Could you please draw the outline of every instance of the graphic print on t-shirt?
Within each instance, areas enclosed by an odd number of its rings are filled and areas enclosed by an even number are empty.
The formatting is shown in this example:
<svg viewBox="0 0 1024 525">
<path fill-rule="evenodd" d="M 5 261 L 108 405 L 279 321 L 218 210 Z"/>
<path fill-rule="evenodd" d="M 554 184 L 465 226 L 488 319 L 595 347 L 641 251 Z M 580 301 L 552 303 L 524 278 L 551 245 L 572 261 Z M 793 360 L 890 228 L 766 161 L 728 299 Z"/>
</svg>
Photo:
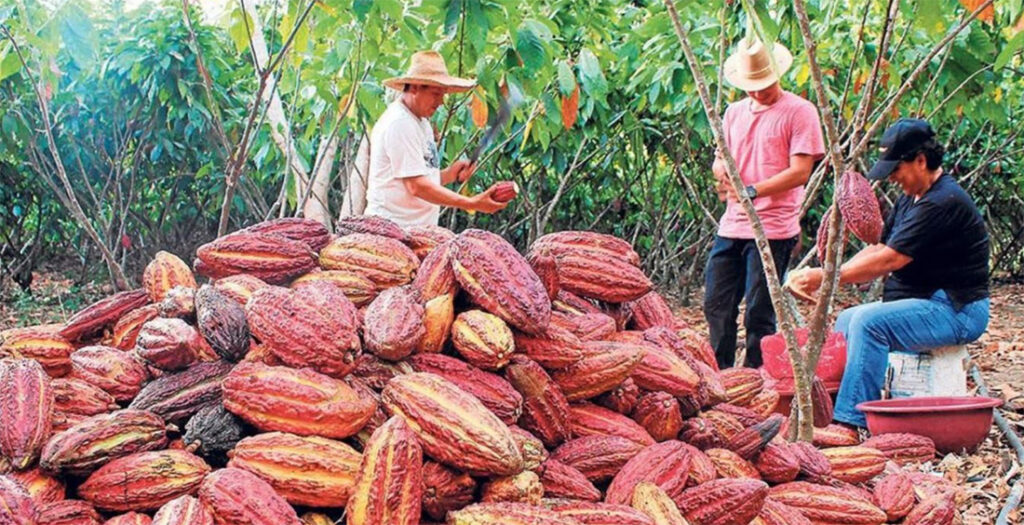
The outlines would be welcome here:
<svg viewBox="0 0 1024 525">
<path fill-rule="evenodd" d="M 433 168 L 439 168 L 439 159 L 438 150 L 432 136 L 428 135 L 426 138 L 426 146 L 424 155 L 424 159 L 428 167 Z"/>
</svg>

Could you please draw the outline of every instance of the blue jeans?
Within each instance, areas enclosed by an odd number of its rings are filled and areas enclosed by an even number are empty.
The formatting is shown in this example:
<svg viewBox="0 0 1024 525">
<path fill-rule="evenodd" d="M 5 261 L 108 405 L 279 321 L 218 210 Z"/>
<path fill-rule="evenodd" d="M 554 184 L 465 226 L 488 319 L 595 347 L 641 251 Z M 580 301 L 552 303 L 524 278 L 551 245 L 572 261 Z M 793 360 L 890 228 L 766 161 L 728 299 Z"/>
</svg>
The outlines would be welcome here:
<svg viewBox="0 0 1024 525">
<path fill-rule="evenodd" d="M 705 274 L 704 314 L 709 326 L 709 342 L 714 349 L 719 367 L 723 369 L 734 365 L 737 342 L 737 321 L 739 304 L 745 297 L 746 305 L 744 321 L 746 332 L 746 365 L 752 367 L 762 366 L 760 343 L 762 337 L 774 333 L 776 329 L 776 316 L 770 298 L 761 260 L 754 240 L 725 238 L 716 235 L 707 263 Z M 771 240 L 769 243 L 780 280 L 784 277 L 796 240 L 797 239 Z"/>
<path fill-rule="evenodd" d="M 834 412 L 834 420 L 862 427 L 866 426 L 865 415 L 855 408 L 858 403 L 879 399 L 884 383 L 890 351 L 907 351 L 924 352 L 937 347 L 970 343 L 979 338 L 987 327 L 989 316 L 989 298 L 981 299 L 965 305 L 957 312 L 944 290 L 938 290 L 928 299 L 905 299 L 886 302 L 874 302 L 847 309 L 838 316 L 835 329 L 845 335 L 847 343 L 847 361 Z"/>
</svg>

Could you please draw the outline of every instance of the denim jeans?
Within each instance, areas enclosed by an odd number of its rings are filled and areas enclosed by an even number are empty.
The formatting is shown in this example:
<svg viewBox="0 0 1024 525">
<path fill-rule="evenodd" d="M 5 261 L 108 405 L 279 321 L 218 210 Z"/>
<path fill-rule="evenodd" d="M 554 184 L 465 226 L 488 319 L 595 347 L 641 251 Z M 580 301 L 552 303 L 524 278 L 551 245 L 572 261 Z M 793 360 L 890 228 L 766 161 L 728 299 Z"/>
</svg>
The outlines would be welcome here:
<svg viewBox="0 0 1024 525">
<path fill-rule="evenodd" d="M 704 314 L 708 323 L 710 344 L 714 349 L 719 367 L 724 369 L 734 365 L 737 342 L 737 320 L 740 302 L 745 298 L 746 304 L 744 323 L 746 330 L 746 365 L 752 367 L 759 367 L 762 363 L 760 341 L 762 337 L 774 333 L 776 329 L 776 316 L 770 298 L 766 280 L 758 251 L 754 240 L 725 238 L 716 235 L 706 266 L 705 281 Z M 784 277 L 796 239 L 770 240 L 769 243 L 780 280 Z"/>
<path fill-rule="evenodd" d="M 834 412 L 834 419 L 841 422 L 866 427 L 865 415 L 855 408 L 858 403 L 879 399 L 884 385 L 890 351 L 907 351 L 924 352 L 937 347 L 970 343 L 979 338 L 986 329 L 989 318 L 989 298 L 981 299 L 965 305 L 957 312 L 944 290 L 939 290 L 928 299 L 905 299 L 886 302 L 874 302 L 847 309 L 838 316 L 835 329 L 845 335 L 847 343 L 847 361 Z"/>
</svg>

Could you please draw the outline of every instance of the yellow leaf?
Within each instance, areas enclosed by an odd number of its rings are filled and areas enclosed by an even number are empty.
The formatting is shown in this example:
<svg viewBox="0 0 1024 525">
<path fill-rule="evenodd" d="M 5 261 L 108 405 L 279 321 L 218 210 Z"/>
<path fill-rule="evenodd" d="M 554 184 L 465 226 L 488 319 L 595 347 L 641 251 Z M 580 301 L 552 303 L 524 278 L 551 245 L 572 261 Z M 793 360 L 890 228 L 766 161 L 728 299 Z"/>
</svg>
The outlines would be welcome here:
<svg viewBox="0 0 1024 525">
<path fill-rule="evenodd" d="M 1001 87 L 997 87 L 994 91 L 993 96 L 993 100 L 997 103 L 1001 101 L 1003 95 L 1003 91 Z"/>
<path fill-rule="evenodd" d="M 524 126 L 523 137 L 520 148 L 520 153 L 524 150 L 529 138 L 530 133 L 532 129 L 534 123 L 534 119 L 531 115 L 531 117 Z"/>
<path fill-rule="evenodd" d="M 479 128 L 483 128 L 486 126 L 488 117 L 488 107 L 482 96 L 482 89 L 479 94 L 477 91 L 472 94 L 471 107 L 471 115 L 473 123 Z"/>
<path fill-rule="evenodd" d="M 810 70 L 809 66 L 805 63 L 799 70 L 796 77 L 797 85 L 802 85 L 808 81 L 810 74 Z"/>
<path fill-rule="evenodd" d="M 571 95 L 562 99 L 561 112 L 563 125 L 566 130 L 571 129 L 577 120 L 578 116 L 579 94 L 579 87 L 577 84 Z"/>
<path fill-rule="evenodd" d="M 978 19 L 990 24 L 993 23 L 995 14 L 994 9 L 994 2 L 989 5 L 979 14 Z M 987 0 L 960 0 L 961 3 L 969 13 L 972 13 Z"/>
</svg>

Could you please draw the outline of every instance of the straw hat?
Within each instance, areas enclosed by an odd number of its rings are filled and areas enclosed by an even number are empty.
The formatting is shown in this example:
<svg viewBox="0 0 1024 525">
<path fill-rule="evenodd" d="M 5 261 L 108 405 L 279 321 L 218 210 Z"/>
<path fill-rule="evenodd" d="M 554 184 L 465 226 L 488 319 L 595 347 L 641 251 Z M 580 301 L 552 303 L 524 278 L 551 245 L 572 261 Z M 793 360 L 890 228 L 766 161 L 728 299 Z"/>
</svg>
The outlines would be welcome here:
<svg viewBox="0 0 1024 525">
<path fill-rule="evenodd" d="M 779 79 L 788 69 L 792 64 L 793 58 L 790 52 L 781 44 L 775 43 L 773 47 L 773 53 L 778 71 L 773 71 L 771 59 L 765 46 L 757 39 L 744 38 L 740 42 L 735 52 L 724 62 L 724 77 L 730 84 L 744 91 L 758 91 L 771 85 Z"/>
<path fill-rule="evenodd" d="M 449 75 L 443 58 L 438 52 L 430 50 L 417 52 L 412 57 L 409 68 L 404 76 L 387 79 L 383 82 L 385 86 L 399 91 L 403 90 L 404 84 L 410 84 L 436 86 L 447 88 L 448 92 L 458 92 L 467 91 L 476 85 L 475 80 L 455 77 Z"/>
</svg>

